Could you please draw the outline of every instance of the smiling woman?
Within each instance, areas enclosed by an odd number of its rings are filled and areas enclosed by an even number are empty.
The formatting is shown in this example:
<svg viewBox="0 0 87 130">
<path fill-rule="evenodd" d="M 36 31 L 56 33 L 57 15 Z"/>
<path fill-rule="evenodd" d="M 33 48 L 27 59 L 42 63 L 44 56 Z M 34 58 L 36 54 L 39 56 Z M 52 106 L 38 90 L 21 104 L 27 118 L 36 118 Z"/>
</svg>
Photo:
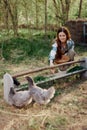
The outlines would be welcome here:
<svg viewBox="0 0 87 130">
<path fill-rule="evenodd" d="M 52 46 L 52 50 L 50 51 L 49 58 L 50 62 L 50 66 L 53 66 L 54 64 L 58 64 L 70 61 L 73 61 L 74 59 L 75 54 L 74 47 L 74 43 L 71 38 L 71 36 L 69 30 L 65 27 L 60 27 L 57 32 L 57 36 L 53 45 Z M 50 71 L 53 73 L 56 71 L 53 69 Z M 62 70 L 64 70 L 67 68 L 62 68 Z"/>
</svg>

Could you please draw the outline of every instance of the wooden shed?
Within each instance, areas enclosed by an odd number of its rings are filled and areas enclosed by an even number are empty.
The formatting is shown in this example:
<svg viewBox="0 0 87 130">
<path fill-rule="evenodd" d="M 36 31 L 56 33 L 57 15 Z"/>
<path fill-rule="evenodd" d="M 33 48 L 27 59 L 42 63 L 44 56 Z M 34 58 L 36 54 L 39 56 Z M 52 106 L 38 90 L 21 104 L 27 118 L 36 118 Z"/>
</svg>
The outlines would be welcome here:
<svg viewBox="0 0 87 130">
<path fill-rule="evenodd" d="M 76 20 L 70 20 L 66 22 L 65 26 L 67 26 L 71 33 L 72 38 L 75 42 L 76 43 L 81 45 L 85 45 L 83 44 L 87 45 L 87 20 L 82 19 L 78 19 Z"/>
</svg>

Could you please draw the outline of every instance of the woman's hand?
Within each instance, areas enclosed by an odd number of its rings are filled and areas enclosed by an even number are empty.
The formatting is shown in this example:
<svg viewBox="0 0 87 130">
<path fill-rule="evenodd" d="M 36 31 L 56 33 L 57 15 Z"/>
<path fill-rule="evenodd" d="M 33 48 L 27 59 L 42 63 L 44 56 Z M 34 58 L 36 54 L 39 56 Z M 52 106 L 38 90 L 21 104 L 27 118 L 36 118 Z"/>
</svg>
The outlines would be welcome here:
<svg viewBox="0 0 87 130">
<path fill-rule="evenodd" d="M 50 70 L 53 75 L 55 73 L 55 69 L 52 69 Z"/>
<path fill-rule="evenodd" d="M 55 73 L 55 69 L 53 68 L 50 70 L 53 75 Z M 51 60 L 50 62 L 50 66 L 53 67 L 54 65 L 54 64 Z"/>
</svg>

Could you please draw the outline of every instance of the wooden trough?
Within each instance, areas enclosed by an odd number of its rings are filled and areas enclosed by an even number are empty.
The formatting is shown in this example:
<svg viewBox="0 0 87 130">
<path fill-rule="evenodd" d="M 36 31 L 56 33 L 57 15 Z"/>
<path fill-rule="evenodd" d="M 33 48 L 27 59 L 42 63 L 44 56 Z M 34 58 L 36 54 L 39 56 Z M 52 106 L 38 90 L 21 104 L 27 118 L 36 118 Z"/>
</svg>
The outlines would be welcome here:
<svg viewBox="0 0 87 130">
<path fill-rule="evenodd" d="M 47 80 L 37 82 L 36 84 L 40 86 L 43 86 L 43 84 L 56 80 L 66 77 L 68 77 L 76 74 L 80 74 L 82 78 L 83 78 L 87 79 L 87 57 L 85 57 L 81 59 L 80 60 L 68 62 L 56 65 L 55 65 L 52 67 L 49 66 L 45 67 L 44 67 L 30 71 L 25 72 L 16 74 L 17 75 L 13 75 L 13 77 L 18 78 L 18 77 L 22 77 L 30 74 L 37 73 L 42 71 L 49 70 L 53 68 L 57 68 L 61 66 L 69 65 L 73 65 L 77 63 L 82 67 L 84 68 L 80 70 L 79 70 L 69 73 L 66 72 L 68 71 L 63 71 L 53 74 L 49 76 L 46 77 L 49 77 L 45 79 Z"/>
<path fill-rule="evenodd" d="M 74 72 L 67 73 L 67 71 L 58 72 L 58 73 L 48 76 L 50 77 L 46 76 L 49 78 L 46 78 L 46 80 L 35 83 L 39 86 L 43 86 L 45 84 L 50 84 L 48 83 L 62 78 L 71 76 L 76 74 L 80 74 L 82 78 L 83 78 L 87 79 L 87 57 L 85 57 L 79 60 L 75 61 L 73 61 L 69 62 L 56 65 L 55 65 L 52 67 L 49 66 L 45 67 L 44 67 L 30 71 L 19 73 L 11 76 L 10 74 L 6 73 L 3 78 L 4 80 L 4 98 L 7 102 L 8 103 L 10 104 L 10 101 L 8 99 L 8 95 L 10 88 L 10 87 L 14 87 L 13 77 L 14 79 L 14 77 L 17 78 L 23 77 L 24 79 L 24 75 L 26 77 L 28 75 L 39 72 L 52 69 L 53 68 L 57 68 L 61 66 L 69 65 L 73 65 L 77 63 L 79 64 L 79 66 L 83 67 L 83 69 L 74 71 Z M 26 85 L 23 87 L 16 88 L 16 91 L 21 91 L 19 90 L 27 89 L 28 87 L 28 85 Z"/>
</svg>

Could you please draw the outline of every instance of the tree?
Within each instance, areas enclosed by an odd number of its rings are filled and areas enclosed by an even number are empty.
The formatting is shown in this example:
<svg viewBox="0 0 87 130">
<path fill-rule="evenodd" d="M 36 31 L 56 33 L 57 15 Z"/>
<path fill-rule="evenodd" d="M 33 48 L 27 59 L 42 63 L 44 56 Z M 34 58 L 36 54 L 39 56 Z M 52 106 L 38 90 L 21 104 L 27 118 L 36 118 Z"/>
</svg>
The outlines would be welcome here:
<svg viewBox="0 0 87 130">
<path fill-rule="evenodd" d="M 62 23 L 63 25 L 68 19 L 70 6 L 71 0 L 53 0 L 53 2 L 55 9 L 55 14 L 59 21 L 60 20 Z"/>
<path fill-rule="evenodd" d="M 38 0 L 36 0 L 36 5 L 35 3 L 36 7 L 36 27 L 37 29 L 39 25 L 39 21 L 38 14 L 39 13 L 38 6 Z"/>
<path fill-rule="evenodd" d="M 18 35 L 18 15 L 17 11 L 18 9 L 17 4 L 18 6 L 18 0 L 13 1 L 15 2 L 8 0 L 3 0 L 5 9 L 6 11 L 6 17 L 9 11 L 10 18 L 11 16 L 12 25 L 15 37 L 16 36 Z"/>
<path fill-rule="evenodd" d="M 79 7 L 78 19 L 79 18 L 81 18 L 81 14 L 82 6 L 83 1 L 81 0 L 80 0 Z"/>
<path fill-rule="evenodd" d="M 47 36 L 47 0 L 45 0 L 45 36 Z"/>
</svg>

